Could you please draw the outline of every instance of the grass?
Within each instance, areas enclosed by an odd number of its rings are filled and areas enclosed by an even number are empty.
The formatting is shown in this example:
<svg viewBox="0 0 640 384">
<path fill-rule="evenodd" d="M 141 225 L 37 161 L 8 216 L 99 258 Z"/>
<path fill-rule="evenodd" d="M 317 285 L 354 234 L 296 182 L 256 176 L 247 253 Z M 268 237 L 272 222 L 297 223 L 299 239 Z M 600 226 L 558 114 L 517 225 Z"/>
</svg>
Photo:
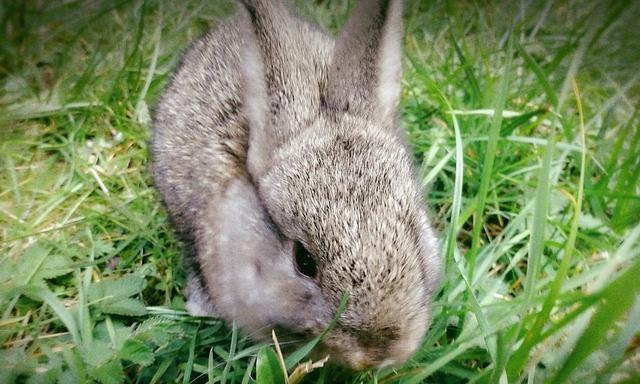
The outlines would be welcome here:
<svg viewBox="0 0 640 384">
<path fill-rule="evenodd" d="M 434 305 L 434 321 L 420 351 L 400 369 L 347 374 L 331 367 L 317 368 L 305 382 L 335 383 L 508 382 L 640 382 L 640 161 L 640 82 L 639 3 L 632 1 L 530 1 L 502 3 L 419 1 L 407 2 L 403 117 L 435 223 L 442 235 L 447 277 Z M 233 12 L 231 2 L 87 1 L 50 1 L 0 2 L 0 220 L 0 382 L 124 382 L 241 383 L 266 382 L 272 353 L 214 319 L 191 318 L 184 311 L 184 279 L 179 250 L 148 174 L 149 112 L 188 43 Z M 349 2 L 296 2 L 301 11 L 333 31 L 345 22 Z"/>
</svg>

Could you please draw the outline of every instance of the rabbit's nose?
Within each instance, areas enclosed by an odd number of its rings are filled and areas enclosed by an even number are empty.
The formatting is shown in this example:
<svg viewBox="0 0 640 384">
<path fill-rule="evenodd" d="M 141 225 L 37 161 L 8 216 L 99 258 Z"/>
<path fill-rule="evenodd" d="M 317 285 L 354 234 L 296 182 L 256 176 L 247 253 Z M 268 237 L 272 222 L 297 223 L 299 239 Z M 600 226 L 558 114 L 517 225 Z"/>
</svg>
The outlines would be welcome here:
<svg viewBox="0 0 640 384">
<path fill-rule="evenodd" d="M 397 363 L 398 362 L 394 359 L 386 359 L 381 362 L 381 363 L 377 365 L 377 368 L 383 368 L 396 365 Z"/>
<path fill-rule="evenodd" d="M 374 358 L 363 351 L 356 351 L 351 354 L 350 360 L 350 364 L 351 368 L 358 371 L 373 368 L 381 368 L 393 365 L 396 361 L 392 359 L 379 360 Z"/>
<path fill-rule="evenodd" d="M 364 352 L 360 351 L 354 351 L 350 359 L 350 365 L 352 369 L 358 371 L 374 367 L 375 366 L 367 357 Z"/>
</svg>

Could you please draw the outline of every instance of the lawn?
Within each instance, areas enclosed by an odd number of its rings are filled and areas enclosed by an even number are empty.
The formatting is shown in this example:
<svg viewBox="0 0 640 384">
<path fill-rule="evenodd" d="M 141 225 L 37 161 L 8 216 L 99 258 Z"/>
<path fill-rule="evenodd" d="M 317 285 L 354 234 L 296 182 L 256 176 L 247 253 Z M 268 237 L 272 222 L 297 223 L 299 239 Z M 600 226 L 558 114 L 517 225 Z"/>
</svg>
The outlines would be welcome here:
<svg viewBox="0 0 640 384">
<path fill-rule="evenodd" d="M 434 223 L 441 234 L 446 270 L 443 284 L 434 304 L 434 320 L 419 352 L 401 368 L 352 373 L 328 366 L 314 370 L 304 380 L 309 383 L 483 383 L 640 382 L 640 28 L 639 1 L 413 1 L 406 2 L 403 118 Z M 88 382 L 277 383 L 268 376 L 273 347 L 254 344 L 240 332 L 214 319 L 192 318 L 184 310 L 185 278 L 178 245 L 150 177 L 148 142 L 153 105 L 189 42 L 234 12 L 231 1 L 32 1 L 0 1 L 0 382 Z M 340 29 L 354 1 L 297 1 L 296 8 L 331 31 Z"/>
</svg>

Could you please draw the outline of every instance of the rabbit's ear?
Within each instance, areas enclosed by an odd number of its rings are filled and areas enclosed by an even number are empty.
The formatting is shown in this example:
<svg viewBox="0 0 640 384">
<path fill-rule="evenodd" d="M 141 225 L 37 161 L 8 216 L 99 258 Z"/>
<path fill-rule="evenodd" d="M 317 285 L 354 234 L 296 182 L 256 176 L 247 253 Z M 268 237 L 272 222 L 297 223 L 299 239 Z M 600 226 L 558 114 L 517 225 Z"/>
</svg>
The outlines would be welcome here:
<svg viewBox="0 0 640 384">
<path fill-rule="evenodd" d="M 260 34 L 264 35 L 264 27 L 259 15 L 260 7 L 264 7 L 260 0 L 242 0 L 239 9 L 239 17 L 241 29 L 241 35 L 244 40 L 244 48 L 241 53 L 240 70 L 242 75 L 243 91 L 243 112 L 246 117 L 249 128 L 249 147 L 247 159 L 247 165 L 250 174 L 257 177 L 261 174 L 270 162 L 271 153 L 277 144 L 276 138 L 266 132 L 269 116 L 269 98 L 267 89 L 265 61 L 265 53 L 260 44 Z"/>
<path fill-rule="evenodd" d="M 394 119 L 400 96 L 402 71 L 402 23 L 403 5 L 401 0 L 361 0 L 356 7 L 336 43 L 335 54 L 331 65 L 325 97 L 326 106 L 330 109 L 364 114 L 380 119 L 385 123 L 391 123 Z"/>
<path fill-rule="evenodd" d="M 248 169 L 251 175 L 261 174 L 264 168 L 270 161 L 270 155 L 274 147 L 273 137 L 264 134 L 267 125 L 268 115 L 268 98 L 263 57 L 253 24 L 254 17 L 251 13 L 252 9 L 251 3 L 243 2 L 244 7 L 239 7 L 239 17 L 242 37 L 244 41 L 244 48 L 241 52 L 240 69 L 242 77 L 243 99 L 243 113 L 246 117 L 249 129 L 249 149 L 247 159 Z"/>
<path fill-rule="evenodd" d="M 249 145 L 247 164 L 249 171 L 254 178 L 258 178 L 270 164 L 271 155 L 276 148 L 291 137 L 299 127 L 302 121 L 308 120 L 315 92 L 315 98 L 319 99 L 318 91 L 308 86 L 310 80 L 307 75 L 314 64 L 304 55 L 309 53 L 304 41 L 305 26 L 292 15 L 282 0 L 241 0 L 245 28 L 249 30 L 242 33 L 248 37 L 244 48 L 241 72 L 245 83 L 244 88 L 245 112 L 250 126 Z"/>
</svg>

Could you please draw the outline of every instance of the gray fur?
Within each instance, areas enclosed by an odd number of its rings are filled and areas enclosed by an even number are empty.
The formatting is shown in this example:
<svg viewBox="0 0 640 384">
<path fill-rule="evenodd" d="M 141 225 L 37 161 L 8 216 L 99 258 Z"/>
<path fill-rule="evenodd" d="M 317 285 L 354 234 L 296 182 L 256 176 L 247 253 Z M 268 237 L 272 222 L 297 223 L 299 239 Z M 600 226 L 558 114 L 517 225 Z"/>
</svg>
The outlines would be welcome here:
<svg viewBox="0 0 640 384">
<path fill-rule="evenodd" d="M 257 338 L 268 337 L 273 326 L 313 338 L 330 322 L 345 291 L 350 292 L 350 301 L 335 329 L 326 337 L 321 347 L 333 360 L 356 369 L 402 363 L 417 349 L 430 321 L 430 303 L 440 281 L 441 265 L 437 238 L 426 217 L 422 193 L 416 182 L 411 154 L 405 145 L 397 117 L 401 71 L 402 3 L 398 1 L 362 1 L 337 41 L 319 29 L 296 16 L 280 1 L 254 0 L 239 5 L 237 15 L 193 44 L 156 107 L 152 145 L 154 178 L 175 227 L 185 245 L 189 271 L 188 308 L 193 314 L 217 316 L 236 323 Z M 316 280 L 302 275 L 295 268 L 293 241 L 300 241 L 313 255 L 319 270 Z"/>
</svg>

